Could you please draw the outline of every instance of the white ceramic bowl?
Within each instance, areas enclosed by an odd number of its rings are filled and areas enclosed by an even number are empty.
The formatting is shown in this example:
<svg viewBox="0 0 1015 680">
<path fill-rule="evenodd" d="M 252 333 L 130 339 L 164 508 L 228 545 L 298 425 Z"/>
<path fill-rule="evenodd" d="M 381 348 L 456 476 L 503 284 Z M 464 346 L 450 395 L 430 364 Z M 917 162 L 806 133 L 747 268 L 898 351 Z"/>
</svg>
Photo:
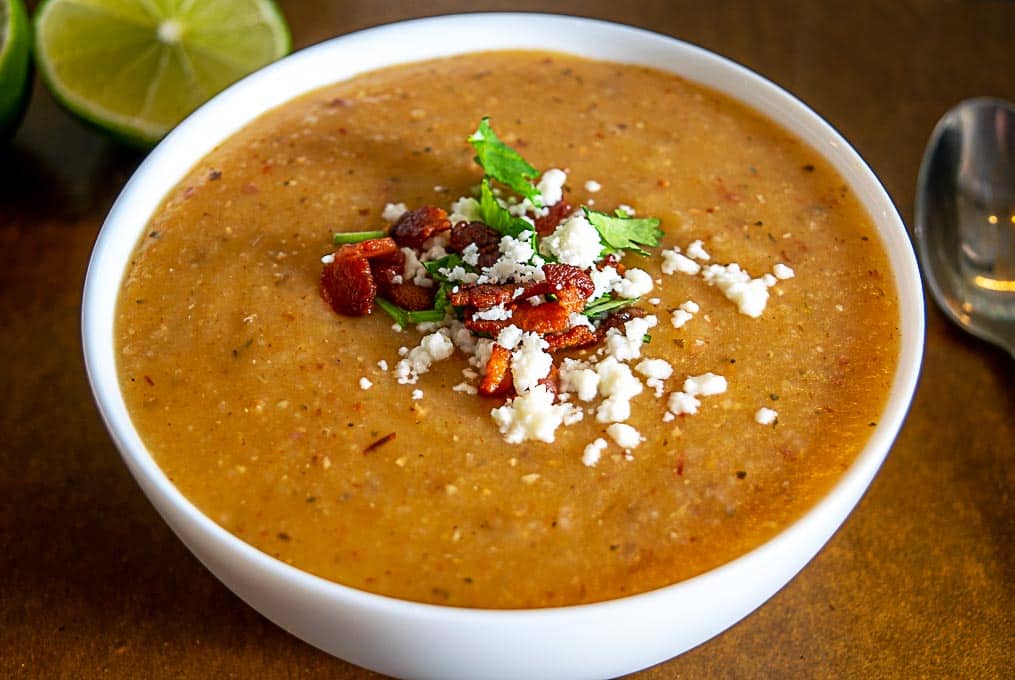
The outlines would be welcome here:
<svg viewBox="0 0 1015 680">
<path fill-rule="evenodd" d="M 384 26 L 333 39 L 295 54 L 248 77 L 209 102 L 173 131 L 148 157 L 122 191 L 100 232 L 89 267 L 83 299 L 83 337 L 88 376 L 105 422 L 128 467 L 158 511 L 194 554 L 226 585 L 257 610 L 298 637 L 344 659 L 387 674 L 406 677 L 519 678 L 605 677 L 628 673 L 678 655 L 728 628 L 770 598 L 812 558 L 848 516 L 881 465 L 902 423 L 916 384 L 923 346 L 923 297 L 915 259 L 904 227 L 887 193 L 865 163 L 840 135 L 801 102 L 756 74 L 713 54 L 671 38 L 623 26 L 584 19 L 534 14 L 476 14 L 426 19 Z M 167 193 L 201 157 L 261 113 L 303 93 L 362 72 L 394 64 L 472 51 L 509 48 L 551 49 L 594 58 L 643 64 L 676 73 L 742 100 L 804 139 L 836 167 L 871 214 L 889 254 L 901 306 L 901 356 L 885 411 L 863 452 L 830 493 L 803 517 L 758 549 L 698 577 L 647 593 L 596 604 L 537 610 L 473 610 L 414 603 L 371 594 L 315 577 L 271 558 L 222 529 L 181 495 L 155 463 L 132 424 L 117 383 L 113 338 L 115 300 L 127 262 L 147 221 Z"/>
</svg>

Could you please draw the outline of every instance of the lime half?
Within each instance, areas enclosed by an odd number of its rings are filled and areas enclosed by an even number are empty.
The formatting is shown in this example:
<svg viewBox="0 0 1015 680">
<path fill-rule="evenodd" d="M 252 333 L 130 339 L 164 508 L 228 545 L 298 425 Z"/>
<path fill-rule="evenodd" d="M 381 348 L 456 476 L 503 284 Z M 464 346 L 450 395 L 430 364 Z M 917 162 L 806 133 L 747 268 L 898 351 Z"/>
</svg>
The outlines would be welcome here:
<svg viewBox="0 0 1015 680">
<path fill-rule="evenodd" d="M 22 0 L 0 0 L 0 141 L 11 136 L 19 123 L 27 101 L 31 78 L 30 73 L 31 29 Z"/>
<path fill-rule="evenodd" d="M 35 13 L 36 55 L 42 76 L 58 100 L 74 114 L 134 145 L 151 146 L 202 103 L 243 76 L 287 54 L 291 47 L 291 37 L 283 16 L 271 0 L 46 0 Z"/>
</svg>

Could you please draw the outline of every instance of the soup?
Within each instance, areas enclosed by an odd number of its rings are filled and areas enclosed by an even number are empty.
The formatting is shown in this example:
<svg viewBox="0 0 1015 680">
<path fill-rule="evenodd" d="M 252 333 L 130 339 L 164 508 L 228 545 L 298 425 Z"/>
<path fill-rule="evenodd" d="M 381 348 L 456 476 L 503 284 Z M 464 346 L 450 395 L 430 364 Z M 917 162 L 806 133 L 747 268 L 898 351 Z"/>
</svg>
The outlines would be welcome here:
<svg viewBox="0 0 1015 680">
<path fill-rule="evenodd" d="M 211 153 L 168 195 L 138 245 L 119 294 L 116 329 L 120 381 L 134 424 L 166 475 L 204 512 L 238 537 L 281 560 L 342 584 L 399 598 L 457 606 L 500 608 L 548 607 L 613 599 L 675 583 L 722 564 L 763 543 L 813 505 L 852 462 L 878 420 L 898 358 L 898 307 L 887 259 L 874 227 L 841 178 L 814 150 L 743 105 L 669 73 L 548 53 L 498 51 L 381 69 L 306 95 L 259 118 Z M 576 206 L 659 218 L 664 235 L 647 256 L 625 254 L 623 264 L 646 273 L 652 290 L 639 289 L 638 307 L 655 319 L 635 357 L 621 360 L 642 389 L 629 399 L 630 414 L 599 415 L 602 400 L 586 402 L 575 394 L 553 403 L 583 417 L 541 433 L 513 430 L 502 398 L 474 395 L 481 367 L 458 348 L 409 380 L 396 366 L 437 327 L 397 329 L 379 308 L 367 316 L 338 316 L 319 294 L 322 256 L 332 252 L 331 233 L 387 230 L 394 206 L 446 206 L 472 194 L 482 175 L 466 137 L 484 115 L 535 167 L 566 169 L 565 195 Z M 739 270 L 767 295 L 747 299 L 723 278 Z M 555 366 L 575 358 L 594 368 L 602 345 L 555 354 Z M 671 375 L 636 368 L 643 359 L 662 360 Z"/>
</svg>

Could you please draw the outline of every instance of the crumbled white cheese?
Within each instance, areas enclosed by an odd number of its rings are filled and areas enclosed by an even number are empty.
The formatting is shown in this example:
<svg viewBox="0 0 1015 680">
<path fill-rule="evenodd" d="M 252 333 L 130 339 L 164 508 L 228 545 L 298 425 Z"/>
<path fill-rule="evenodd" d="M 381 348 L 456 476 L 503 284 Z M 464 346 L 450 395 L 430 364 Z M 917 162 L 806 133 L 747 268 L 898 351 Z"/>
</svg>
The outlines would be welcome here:
<svg viewBox="0 0 1015 680">
<path fill-rule="evenodd" d="M 401 250 L 405 257 L 405 263 L 403 273 L 403 280 L 410 281 L 415 284 L 422 287 L 433 287 L 433 281 L 430 277 L 429 273 L 418 258 L 415 250 L 404 246 Z"/>
<path fill-rule="evenodd" d="M 382 359 L 377 362 L 377 366 L 383 371 L 388 371 L 389 366 L 387 361 L 383 359 Z"/>
<path fill-rule="evenodd" d="M 592 279 L 595 287 L 594 291 L 590 299 L 595 300 L 613 291 L 614 287 L 623 280 L 614 266 L 607 266 L 600 269 L 596 268 L 592 268 L 588 273 Z"/>
<path fill-rule="evenodd" d="M 772 273 L 777 279 L 782 280 L 793 278 L 795 274 L 794 270 L 790 267 L 782 263 L 778 263 L 774 265 Z"/>
<path fill-rule="evenodd" d="M 625 204 L 622 204 L 618 206 L 617 210 L 625 214 L 629 217 L 635 216 L 635 209 L 629 205 Z"/>
<path fill-rule="evenodd" d="M 710 255 L 704 248 L 701 240 L 695 240 L 687 248 L 686 252 L 687 256 L 695 260 L 708 261 L 712 258 Z"/>
<path fill-rule="evenodd" d="M 638 430 L 631 426 L 623 423 L 615 423 L 606 428 L 607 434 L 621 447 L 628 450 L 636 448 L 644 439 Z"/>
<path fill-rule="evenodd" d="M 517 238 L 509 236 L 502 237 L 499 246 L 501 255 L 493 265 L 483 270 L 482 274 L 468 282 L 485 283 L 503 283 L 510 282 L 521 283 L 545 280 L 545 275 L 541 267 L 544 262 L 542 258 L 536 256 L 532 246 L 531 240 L 533 232 L 529 231 L 522 231 Z"/>
<path fill-rule="evenodd" d="M 766 306 L 769 295 L 766 282 L 762 278 L 752 279 L 748 272 L 735 263 L 724 266 L 717 264 L 706 267 L 703 272 L 703 277 L 708 284 L 717 286 L 728 299 L 737 304 L 739 312 L 756 319 L 760 317 Z"/>
<path fill-rule="evenodd" d="M 683 385 L 683 391 L 692 396 L 712 396 L 726 392 L 728 385 L 726 380 L 723 376 L 708 372 L 700 375 L 687 377 Z"/>
<path fill-rule="evenodd" d="M 555 439 L 555 431 L 564 421 L 574 415 L 575 408 L 569 404 L 554 404 L 554 394 L 541 384 L 509 400 L 501 407 L 492 409 L 491 414 L 505 440 L 509 443 L 515 444 L 532 439 L 552 443 Z"/>
<path fill-rule="evenodd" d="M 462 392 L 468 395 L 476 395 L 478 392 L 477 388 L 469 383 L 464 381 L 457 384 L 452 387 L 452 390 L 456 392 Z"/>
<path fill-rule="evenodd" d="M 474 354 L 476 349 L 476 337 L 471 330 L 466 327 L 462 321 L 453 318 L 450 322 L 447 328 L 450 337 L 454 345 L 458 349 L 464 354 L 470 356 Z"/>
<path fill-rule="evenodd" d="M 576 394 L 581 401 L 590 402 L 597 396 L 600 377 L 598 373 L 590 368 L 585 362 L 571 358 L 565 358 L 559 369 L 560 386 L 563 392 Z"/>
<path fill-rule="evenodd" d="M 634 268 L 626 269 L 623 279 L 614 286 L 614 290 L 620 297 L 629 298 L 638 298 L 652 291 L 654 284 L 650 275 L 642 269 Z"/>
<path fill-rule="evenodd" d="M 479 204 L 476 199 L 469 197 L 461 197 L 451 205 L 451 212 L 449 219 L 453 225 L 463 221 L 468 222 L 480 220 L 480 213 Z"/>
<path fill-rule="evenodd" d="M 586 190 L 591 193 L 595 193 L 600 191 L 601 187 L 600 183 L 594 180 L 587 180 L 584 186 Z"/>
<path fill-rule="evenodd" d="M 480 338 L 475 341 L 475 347 L 473 355 L 469 358 L 469 363 L 480 372 L 485 372 L 486 367 L 493 349 L 494 341 L 487 338 Z"/>
<path fill-rule="evenodd" d="M 601 255 L 602 249 L 599 233 L 581 211 L 572 214 L 558 225 L 552 234 L 541 239 L 539 248 L 546 254 L 554 256 L 558 262 L 586 269 L 593 267 Z"/>
<path fill-rule="evenodd" d="M 663 380 L 670 378 L 673 372 L 673 368 L 671 364 L 663 359 L 644 359 L 636 365 L 635 370 L 648 378 Z"/>
<path fill-rule="evenodd" d="M 678 309 L 672 311 L 671 323 L 674 328 L 682 328 L 700 309 L 699 305 L 693 301 L 688 300 L 681 304 Z"/>
<path fill-rule="evenodd" d="M 382 212 L 382 218 L 386 221 L 393 223 L 397 221 L 404 213 L 408 211 L 406 204 L 402 203 L 387 203 Z"/>
<path fill-rule="evenodd" d="M 475 319 L 497 321 L 507 320 L 511 318 L 513 314 L 512 310 L 507 308 L 502 304 L 490 307 L 484 310 L 478 311 L 473 315 Z"/>
<path fill-rule="evenodd" d="M 608 356 L 597 364 L 596 371 L 599 378 L 598 388 L 600 395 L 605 397 L 597 409 L 596 418 L 598 422 L 617 422 L 627 420 L 630 416 L 630 399 L 644 391 L 640 380 L 633 375 L 629 366 L 620 362 L 612 356 Z"/>
<path fill-rule="evenodd" d="M 415 384 L 420 376 L 428 371 L 433 363 L 449 358 L 453 352 L 454 346 L 445 328 L 440 331 L 424 336 L 421 340 L 419 345 L 408 352 L 398 363 L 395 368 L 395 375 L 399 384 Z"/>
<path fill-rule="evenodd" d="M 512 353 L 511 368 L 513 381 L 516 391 L 520 394 L 536 387 L 539 381 L 545 378 L 549 375 L 553 362 L 552 356 L 544 351 L 549 345 L 538 333 L 528 332 L 523 335 L 521 347 Z"/>
<path fill-rule="evenodd" d="M 521 341 L 523 333 L 522 330 L 513 324 L 510 324 L 501 329 L 496 340 L 496 343 L 509 350 L 514 350 Z"/>
<path fill-rule="evenodd" d="M 594 467 L 600 460 L 602 452 L 609 446 L 604 438 L 598 438 L 584 448 L 582 459 L 582 463 L 588 467 Z"/>
<path fill-rule="evenodd" d="M 419 400 L 423 399 L 424 394 L 421 389 L 414 389 L 411 394 L 412 400 Z"/>
<path fill-rule="evenodd" d="M 631 319 L 625 323 L 623 334 L 616 328 L 612 328 L 607 331 L 605 346 L 606 352 L 609 356 L 621 361 L 625 361 L 640 358 L 645 336 L 651 328 L 656 326 L 658 321 L 656 316 L 648 315 L 644 317 Z"/>
<path fill-rule="evenodd" d="M 359 380 L 359 385 L 362 390 L 368 390 L 374 385 L 369 379 L 365 377 L 361 377 Z"/>
<path fill-rule="evenodd" d="M 754 419 L 758 424 L 765 425 L 770 425 L 776 422 L 778 415 L 777 411 L 762 406 L 754 415 Z"/>
<path fill-rule="evenodd" d="M 468 284 L 478 283 L 480 275 L 474 272 L 470 272 L 460 265 L 457 265 L 449 269 L 447 268 L 439 268 L 439 270 L 448 280 Z"/>
<path fill-rule="evenodd" d="M 475 242 L 469 244 L 462 250 L 461 254 L 463 261 L 467 264 L 474 267 L 478 266 L 480 254 L 478 246 Z"/>
<path fill-rule="evenodd" d="M 550 168 L 543 173 L 536 187 L 540 193 L 543 206 L 551 206 L 559 202 L 563 196 L 563 187 L 568 176 L 562 170 L 554 168 Z"/>
<path fill-rule="evenodd" d="M 335 257 L 334 253 L 330 253 L 325 255 L 321 259 L 321 263 L 326 265 L 335 262 Z"/>
<path fill-rule="evenodd" d="M 680 253 L 679 248 L 675 248 L 671 250 L 664 250 L 661 254 L 663 259 L 661 270 L 664 274 L 671 275 L 677 272 L 693 275 L 697 275 L 700 271 L 701 267 L 698 263 L 686 256 Z"/>
<path fill-rule="evenodd" d="M 670 395 L 668 406 L 669 411 L 675 415 L 680 415 L 685 414 L 692 415 L 696 414 L 700 405 L 700 401 L 696 397 L 683 392 L 675 392 Z"/>
</svg>

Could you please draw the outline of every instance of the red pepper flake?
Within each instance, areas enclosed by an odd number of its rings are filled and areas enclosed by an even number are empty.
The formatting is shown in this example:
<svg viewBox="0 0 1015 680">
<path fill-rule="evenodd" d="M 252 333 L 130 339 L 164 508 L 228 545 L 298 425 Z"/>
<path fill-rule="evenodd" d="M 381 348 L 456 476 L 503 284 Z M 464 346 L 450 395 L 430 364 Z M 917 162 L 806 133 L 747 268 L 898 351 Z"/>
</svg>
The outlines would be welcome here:
<svg viewBox="0 0 1015 680">
<path fill-rule="evenodd" d="M 154 387 L 155 384 L 151 377 L 147 375 L 143 376 L 145 382 L 150 386 Z"/>
<path fill-rule="evenodd" d="M 396 432 L 392 432 L 382 437 L 366 447 L 362 453 L 367 454 L 384 445 L 396 438 Z"/>
</svg>

